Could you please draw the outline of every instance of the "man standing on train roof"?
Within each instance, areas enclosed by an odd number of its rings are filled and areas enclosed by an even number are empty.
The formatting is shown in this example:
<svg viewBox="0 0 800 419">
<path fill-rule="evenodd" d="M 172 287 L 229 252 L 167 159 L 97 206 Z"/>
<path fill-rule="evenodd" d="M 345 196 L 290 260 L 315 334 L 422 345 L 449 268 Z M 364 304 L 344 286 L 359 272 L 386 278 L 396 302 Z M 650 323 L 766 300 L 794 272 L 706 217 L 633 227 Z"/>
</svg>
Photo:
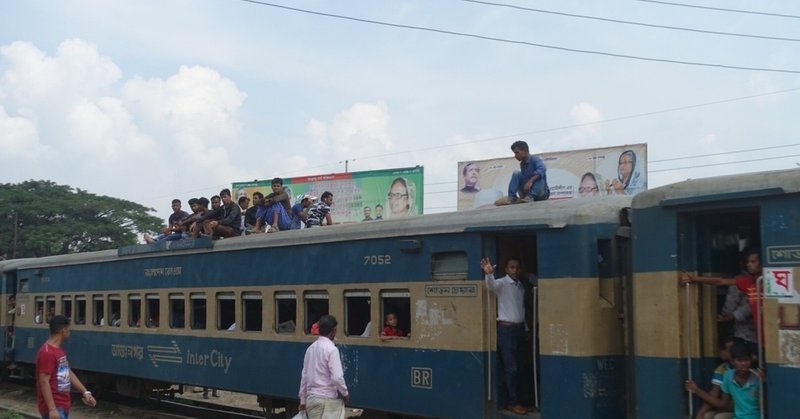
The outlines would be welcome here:
<svg viewBox="0 0 800 419">
<path fill-rule="evenodd" d="M 308 419 L 338 419 L 344 417 L 344 403 L 349 401 L 349 393 L 345 381 L 339 351 L 333 341 L 337 331 L 337 319 L 330 315 L 323 315 L 319 321 L 319 337 L 305 352 L 299 392 L 300 405 L 298 410 L 305 411 Z M 338 398 L 341 393 L 342 399 Z"/>
<path fill-rule="evenodd" d="M 516 257 L 510 257 L 506 262 L 505 268 L 506 276 L 496 279 L 494 275 L 494 267 L 488 258 L 483 258 L 480 263 L 481 267 L 485 274 L 485 282 L 488 289 L 497 296 L 497 341 L 501 359 L 504 365 L 505 379 L 507 390 L 507 409 L 516 414 L 525 415 L 527 411 L 520 401 L 519 388 L 519 367 L 521 363 L 521 354 L 526 334 L 524 297 L 525 299 L 525 287 L 521 280 L 521 261 Z"/>
<path fill-rule="evenodd" d="M 67 419 L 71 405 L 70 392 L 73 386 L 83 395 L 82 400 L 86 405 L 94 407 L 97 402 L 70 368 L 67 359 L 66 353 L 62 347 L 70 335 L 69 319 L 62 315 L 56 315 L 51 319 L 49 327 L 50 331 L 50 337 L 40 348 L 36 356 L 37 403 L 39 412 L 43 418 L 56 419 Z"/>
<path fill-rule="evenodd" d="M 509 182 L 508 191 L 508 198 L 502 198 L 495 202 L 496 205 L 504 205 L 525 202 L 548 200 L 550 192 L 547 182 L 546 167 L 541 158 L 530 154 L 528 144 L 524 141 L 516 141 L 511 145 L 511 149 L 514 154 L 514 158 L 520 162 L 520 170 L 514 171 Z"/>
</svg>

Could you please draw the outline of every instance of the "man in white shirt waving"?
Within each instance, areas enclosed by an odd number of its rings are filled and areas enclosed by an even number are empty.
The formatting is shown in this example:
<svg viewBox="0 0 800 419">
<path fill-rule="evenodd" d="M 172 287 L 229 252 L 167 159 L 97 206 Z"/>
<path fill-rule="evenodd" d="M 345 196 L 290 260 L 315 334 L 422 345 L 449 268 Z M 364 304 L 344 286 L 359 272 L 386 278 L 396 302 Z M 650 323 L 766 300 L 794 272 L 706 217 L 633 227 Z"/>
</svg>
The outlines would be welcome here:
<svg viewBox="0 0 800 419">
<path fill-rule="evenodd" d="M 515 414 L 524 415 L 527 411 L 520 401 L 519 386 L 519 378 L 520 352 L 525 339 L 525 308 L 524 304 L 525 292 L 525 286 L 520 282 L 521 268 L 520 260 L 514 256 L 507 260 L 505 267 L 506 276 L 495 280 L 494 267 L 487 257 L 481 260 L 481 267 L 485 274 L 485 281 L 488 289 L 497 296 L 497 341 L 504 366 L 507 391 L 507 409 Z"/>
<path fill-rule="evenodd" d="M 319 337 L 306 351 L 304 360 L 299 393 L 300 403 L 299 410 L 305 410 L 309 419 L 339 419 L 344 417 L 344 402 L 349 401 L 349 393 L 344 379 L 340 356 L 339 352 L 333 342 L 337 329 L 337 320 L 332 315 L 323 315 L 319 321 Z M 337 397 L 342 394 L 342 400 Z"/>
</svg>

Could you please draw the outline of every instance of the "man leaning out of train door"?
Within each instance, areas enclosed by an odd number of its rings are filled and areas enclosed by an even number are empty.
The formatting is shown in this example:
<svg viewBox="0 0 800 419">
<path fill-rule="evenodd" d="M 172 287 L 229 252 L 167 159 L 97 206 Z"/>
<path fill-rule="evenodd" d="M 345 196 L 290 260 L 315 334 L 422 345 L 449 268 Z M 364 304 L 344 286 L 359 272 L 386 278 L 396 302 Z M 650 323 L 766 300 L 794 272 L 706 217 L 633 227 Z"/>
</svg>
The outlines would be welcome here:
<svg viewBox="0 0 800 419">
<path fill-rule="evenodd" d="M 525 295 L 525 285 L 520 281 L 522 272 L 520 259 L 516 257 L 509 257 L 504 268 L 506 276 L 496 279 L 494 275 L 494 267 L 488 258 L 483 258 L 480 263 L 481 267 L 485 274 L 485 282 L 489 291 L 497 295 L 497 343 L 504 368 L 507 391 L 507 405 L 506 409 L 516 414 L 523 415 L 527 413 L 527 409 L 521 404 L 519 378 L 519 367 L 521 363 L 521 352 L 523 348 L 526 334 L 524 301 Z"/>
</svg>

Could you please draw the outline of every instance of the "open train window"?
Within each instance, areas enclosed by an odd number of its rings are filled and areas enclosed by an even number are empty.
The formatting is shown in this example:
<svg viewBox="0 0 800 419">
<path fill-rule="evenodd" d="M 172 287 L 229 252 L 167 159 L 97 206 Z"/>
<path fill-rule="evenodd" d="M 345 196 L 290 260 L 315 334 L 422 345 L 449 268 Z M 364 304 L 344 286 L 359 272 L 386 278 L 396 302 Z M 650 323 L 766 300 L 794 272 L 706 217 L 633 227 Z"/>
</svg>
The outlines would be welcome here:
<svg viewBox="0 0 800 419">
<path fill-rule="evenodd" d="M 228 330 L 232 331 L 236 329 L 235 320 L 235 296 L 233 292 L 217 293 L 217 330 Z"/>
<path fill-rule="evenodd" d="M 207 317 L 207 312 L 206 293 L 190 293 L 190 301 L 191 305 L 190 310 L 191 315 L 190 322 L 192 329 L 202 330 L 206 329 Z"/>
<path fill-rule="evenodd" d="M 466 280 L 469 264 L 466 252 L 462 251 L 456 251 L 452 252 L 439 252 L 434 254 L 432 258 L 432 278 L 435 280 Z"/>
<path fill-rule="evenodd" d="M 82 295 L 78 295 L 75 299 L 76 307 L 75 320 L 75 324 L 80 325 L 85 324 L 87 314 L 86 297 Z"/>
<path fill-rule="evenodd" d="M 120 295 L 116 294 L 109 295 L 108 311 L 106 319 L 109 319 L 107 323 L 110 326 L 115 327 L 119 327 L 121 324 L 121 299 Z"/>
<path fill-rule="evenodd" d="M 103 315 L 105 306 L 104 295 L 92 295 L 92 324 L 94 325 L 101 326 L 105 325 L 105 320 Z"/>
<path fill-rule="evenodd" d="M 169 296 L 169 314 L 170 312 L 169 324 L 170 328 L 179 328 L 181 329 L 185 327 L 185 298 L 183 293 L 171 293 Z"/>
<path fill-rule="evenodd" d="M 63 296 L 62 299 L 62 315 L 70 319 L 74 319 L 73 312 L 72 297 L 70 296 Z"/>
<path fill-rule="evenodd" d="M 141 295 L 137 294 L 128 294 L 128 326 L 133 327 L 140 327 L 141 323 L 142 306 L 141 299 Z"/>
<path fill-rule="evenodd" d="M 293 291 L 277 291 L 275 295 L 276 322 L 275 324 L 276 332 L 280 334 L 294 334 L 296 327 L 296 304 L 296 293 Z"/>
<path fill-rule="evenodd" d="M 307 291 L 304 293 L 305 319 L 304 330 L 306 334 L 312 333 L 311 332 L 312 325 L 318 321 L 323 315 L 327 315 L 329 312 L 329 303 L 327 291 Z"/>
<path fill-rule="evenodd" d="M 349 336 L 366 337 L 370 337 L 371 319 L 371 296 L 369 290 L 347 290 L 344 292 L 345 312 L 345 335 Z"/>
<path fill-rule="evenodd" d="M 262 331 L 262 296 L 260 292 L 244 292 L 242 295 L 242 313 L 243 331 Z"/>
<path fill-rule="evenodd" d="M 158 328 L 160 321 L 160 299 L 158 294 L 146 294 L 145 319 L 146 317 L 146 327 L 151 328 Z"/>
<path fill-rule="evenodd" d="M 391 313 L 397 317 L 398 321 L 397 328 L 403 331 L 405 336 L 409 336 L 411 332 L 410 299 L 410 292 L 407 290 L 382 290 L 380 294 L 382 306 L 381 312 L 382 314 L 380 330 L 385 327 L 384 322 L 387 315 Z"/>
<path fill-rule="evenodd" d="M 55 309 L 56 303 L 56 298 L 53 296 L 47 296 L 46 299 L 46 305 L 45 310 L 46 314 L 45 318 L 45 322 L 49 324 L 50 320 L 54 317 L 56 313 Z"/>
<path fill-rule="evenodd" d="M 44 298 L 40 297 L 36 297 L 34 301 L 34 307 L 35 311 L 34 322 L 41 325 L 44 321 Z"/>
</svg>

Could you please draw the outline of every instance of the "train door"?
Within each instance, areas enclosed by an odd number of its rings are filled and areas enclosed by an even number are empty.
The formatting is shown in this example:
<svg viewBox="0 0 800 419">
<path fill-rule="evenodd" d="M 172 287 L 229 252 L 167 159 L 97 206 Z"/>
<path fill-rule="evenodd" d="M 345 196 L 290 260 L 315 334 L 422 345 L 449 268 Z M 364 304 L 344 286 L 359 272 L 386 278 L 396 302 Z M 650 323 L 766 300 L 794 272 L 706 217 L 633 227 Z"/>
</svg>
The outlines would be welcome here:
<svg viewBox="0 0 800 419">
<path fill-rule="evenodd" d="M 521 356 L 522 361 L 519 367 L 519 380 L 520 400 L 521 404 L 538 412 L 539 407 L 539 357 L 538 304 L 538 281 L 537 241 L 535 235 L 497 236 L 496 243 L 496 260 L 491 261 L 497 265 L 496 274 L 498 278 L 505 275 L 504 267 L 508 259 L 514 257 L 520 259 L 522 270 L 522 282 L 525 287 L 525 333 L 526 337 Z M 506 405 L 505 400 L 505 376 L 501 359 L 496 376 L 498 380 L 498 388 L 500 392 L 499 404 L 501 408 Z M 489 317 L 496 316 L 492 312 Z"/>
<path fill-rule="evenodd" d="M 725 277 L 735 277 L 743 272 L 746 250 L 760 250 L 760 234 L 759 211 L 755 207 L 725 211 L 703 211 L 682 213 L 678 219 L 679 240 L 678 255 L 678 265 L 680 269 L 702 276 Z M 684 374 L 705 388 L 709 385 L 714 368 L 719 362 L 719 345 L 723 340 L 734 336 L 743 337 L 749 319 L 743 323 L 730 320 L 728 315 L 737 306 L 747 303 L 747 298 L 734 287 L 686 286 L 681 290 L 683 343 L 685 349 Z M 699 404 L 695 397 L 694 408 Z"/>
</svg>

